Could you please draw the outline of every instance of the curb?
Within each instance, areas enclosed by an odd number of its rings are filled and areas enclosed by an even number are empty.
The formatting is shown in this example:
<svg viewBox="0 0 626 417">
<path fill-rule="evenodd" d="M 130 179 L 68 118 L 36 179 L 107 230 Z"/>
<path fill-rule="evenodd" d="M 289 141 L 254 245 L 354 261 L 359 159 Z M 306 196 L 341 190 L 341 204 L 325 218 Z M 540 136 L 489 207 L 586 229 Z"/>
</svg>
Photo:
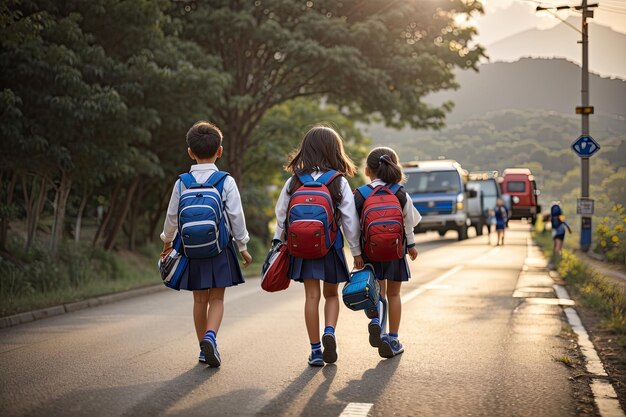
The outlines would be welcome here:
<svg viewBox="0 0 626 417">
<path fill-rule="evenodd" d="M 88 308 L 107 304 L 127 299 L 150 294 L 167 289 L 160 283 L 144 287 L 138 288 L 116 293 L 94 297 L 74 302 L 49 307 L 42 309 L 17 314 L 0 318 L 0 329 L 12 327 L 25 323 L 73 312 Z"/>
<path fill-rule="evenodd" d="M 578 338 L 577 343 L 582 354 L 585 359 L 585 366 L 590 378 L 590 386 L 594 400 L 601 417 L 626 417 L 619 402 L 616 391 L 612 385 L 608 380 L 608 375 L 594 345 L 579 316 L 574 307 L 564 307 L 563 311 L 566 317 L 567 321 Z M 563 302 L 567 301 L 572 302 L 565 285 L 554 283 L 553 288 L 557 298 Z M 555 280 L 562 282 L 560 274 L 556 271 L 549 271 L 549 276 Z"/>
</svg>

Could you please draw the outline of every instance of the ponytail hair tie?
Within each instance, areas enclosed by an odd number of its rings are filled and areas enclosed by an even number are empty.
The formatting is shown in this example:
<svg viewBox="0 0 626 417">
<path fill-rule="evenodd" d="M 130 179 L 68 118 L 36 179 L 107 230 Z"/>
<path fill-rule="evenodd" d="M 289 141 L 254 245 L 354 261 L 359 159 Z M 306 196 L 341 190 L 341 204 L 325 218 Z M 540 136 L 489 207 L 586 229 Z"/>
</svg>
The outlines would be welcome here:
<svg viewBox="0 0 626 417">
<path fill-rule="evenodd" d="M 379 157 L 379 166 L 383 163 L 385 163 L 389 165 L 393 163 L 389 155 L 385 154 L 384 154 Z"/>
</svg>

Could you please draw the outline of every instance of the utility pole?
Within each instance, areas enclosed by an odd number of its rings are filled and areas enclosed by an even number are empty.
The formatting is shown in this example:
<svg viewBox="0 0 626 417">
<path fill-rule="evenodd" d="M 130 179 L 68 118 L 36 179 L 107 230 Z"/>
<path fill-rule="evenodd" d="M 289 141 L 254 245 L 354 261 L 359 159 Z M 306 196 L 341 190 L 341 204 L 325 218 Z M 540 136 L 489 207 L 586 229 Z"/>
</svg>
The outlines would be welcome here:
<svg viewBox="0 0 626 417">
<path fill-rule="evenodd" d="M 592 226 L 593 202 L 589 197 L 590 167 L 589 158 L 599 150 L 599 145 L 590 137 L 589 116 L 595 111 L 589 102 L 589 79 L 588 56 L 588 18 L 593 18 L 594 13 L 591 9 L 598 7 L 599 3 L 588 4 L 588 0 L 582 0 L 582 4 L 578 6 L 571 6 L 567 5 L 547 7 L 537 6 L 536 11 L 548 11 L 569 26 L 576 28 L 550 10 L 576 9 L 582 13 L 582 26 L 580 32 L 583 38 L 578 43 L 582 44 L 581 98 L 581 106 L 576 106 L 576 114 L 581 114 L 581 135 L 571 147 L 581 159 L 581 197 L 578 203 L 577 211 L 581 216 L 580 250 L 586 252 L 590 249 L 592 237 Z"/>
<path fill-rule="evenodd" d="M 593 18 L 593 10 L 590 10 L 586 0 L 582 0 L 581 10 L 582 14 L 582 51 L 581 108 L 589 108 L 589 80 L 588 57 L 588 27 L 587 18 Z M 580 247 L 582 251 L 587 252 L 591 246 L 592 230 L 592 217 L 588 215 L 582 215 L 581 220 Z M 590 163 L 590 157 L 581 157 L 581 199 L 589 199 Z M 586 136 L 590 135 L 589 128 L 589 120 L 590 112 L 581 111 L 581 135 Z"/>
</svg>

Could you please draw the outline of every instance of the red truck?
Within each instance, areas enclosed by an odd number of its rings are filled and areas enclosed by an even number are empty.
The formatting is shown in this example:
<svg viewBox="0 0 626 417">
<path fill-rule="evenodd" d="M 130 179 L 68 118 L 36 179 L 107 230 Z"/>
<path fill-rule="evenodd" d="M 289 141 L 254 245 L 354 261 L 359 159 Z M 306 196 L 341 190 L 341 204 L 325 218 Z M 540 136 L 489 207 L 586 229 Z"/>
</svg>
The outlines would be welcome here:
<svg viewBox="0 0 626 417">
<path fill-rule="evenodd" d="M 529 219 L 534 226 L 538 215 L 541 211 L 541 206 L 539 205 L 538 198 L 540 192 L 537 188 L 536 181 L 530 170 L 526 168 L 508 168 L 503 171 L 502 186 L 503 193 L 509 196 L 511 201 L 511 207 L 510 219 Z"/>
</svg>

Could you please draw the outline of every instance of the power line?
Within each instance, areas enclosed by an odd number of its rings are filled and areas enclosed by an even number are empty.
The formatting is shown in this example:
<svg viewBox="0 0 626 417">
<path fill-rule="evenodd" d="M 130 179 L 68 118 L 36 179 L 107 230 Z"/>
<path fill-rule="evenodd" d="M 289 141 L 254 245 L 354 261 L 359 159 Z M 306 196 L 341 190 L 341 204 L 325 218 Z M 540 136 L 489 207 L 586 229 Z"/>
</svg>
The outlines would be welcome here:
<svg viewBox="0 0 626 417">
<path fill-rule="evenodd" d="M 617 14 L 626 15 L 626 10 L 621 10 L 621 11 L 605 8 L 607 7 L 601 6 L 600 5 L 599 9 L 605 12 Z"/>
<path fill-rule="evenodd" d="M 601 3 L 601 7 L 607 7 L 619 10 L 626 10 L 626 5 L 615 5 Z"/>
</svg>

